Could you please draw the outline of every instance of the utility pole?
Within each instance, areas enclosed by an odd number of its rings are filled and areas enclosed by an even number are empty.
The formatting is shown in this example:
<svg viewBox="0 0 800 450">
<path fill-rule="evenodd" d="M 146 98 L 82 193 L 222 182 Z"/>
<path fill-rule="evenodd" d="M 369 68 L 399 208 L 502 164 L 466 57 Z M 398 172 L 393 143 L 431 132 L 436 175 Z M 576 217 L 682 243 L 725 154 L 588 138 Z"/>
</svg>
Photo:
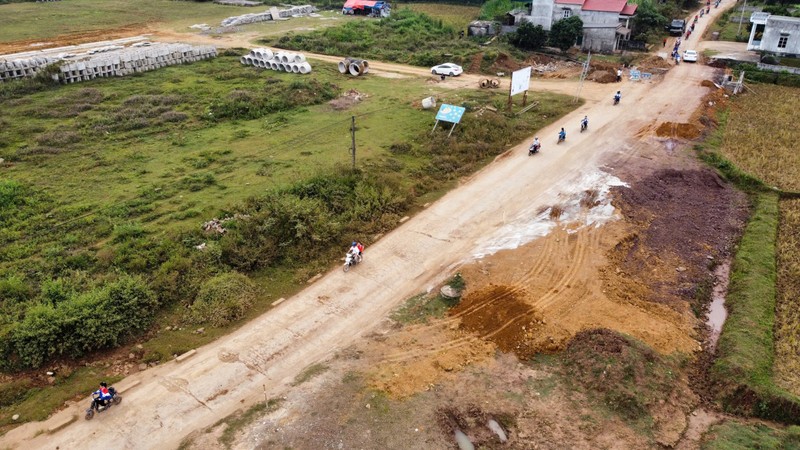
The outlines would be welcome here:
<svg viewBox="0 0 800 450">
<path fill-rule="evenodd" d="M 737 36 L 741 35 L 740 34 L 742 24 L 744 13 L 744 11 L 746 7 L 746 1 L 748 0 L 744 0 L 744 1 L 741 12 L 739 24 L 737 31 Z"/>
<path fill-rule="evenodd" d="M 352 167 L 354 171 L 356 167 L 356 152 L 355 129 L 356 131 L 355 124 L 355 116 L 351 116 L 351 127 L 350 132 L 351 130 L 352 144 L 351 150 L 352 160 Z"/>
</svg>

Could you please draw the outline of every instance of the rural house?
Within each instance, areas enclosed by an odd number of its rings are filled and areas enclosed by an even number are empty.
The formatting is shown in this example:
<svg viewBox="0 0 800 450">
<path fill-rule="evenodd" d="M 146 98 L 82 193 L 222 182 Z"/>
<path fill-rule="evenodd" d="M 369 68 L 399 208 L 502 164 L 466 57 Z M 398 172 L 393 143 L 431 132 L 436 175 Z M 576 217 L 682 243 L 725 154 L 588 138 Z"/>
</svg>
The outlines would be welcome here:
<svg viewBox="0 0 800 450">
<path fill-rule="evenodd" d="M 621 42 L 630 40 L 631 30 L 631 20 L 635 15 L 637 5 L 629 3 L 625 0 L 532 0 L 530 15 L 522 15 L 514 17 L 520 21 L 527 21 L 536 25 L 540 25 L 546 30 L 550 30 L 553 24 L 559 20 L 577 15 L 583 20 L 583 35 L 580 43 L 583 50 L 589 50 L 601 52 L 612 52 L 618 50 L 621 46 Z"/>
<path fill-rule="evenodd" d="M 793 56 L 800 55 L 800 18 L 772 15 L 768 13 L 760 12 L 756 12 L 751 15 L 750 20 L 752 27 L 749 40 L 747 46 L 747 50 L 752 50 L 765 52 L 775 54 L 782 56 Z"/>
<path fill-rule="evenodd" d="M 376 17 L 388 17 L 390 14 L 390 4 L 384 1 L 368 0 L 347 0 L 342 9 L 342 14 L 357 15 L 366 15 Z"/>
</svg>

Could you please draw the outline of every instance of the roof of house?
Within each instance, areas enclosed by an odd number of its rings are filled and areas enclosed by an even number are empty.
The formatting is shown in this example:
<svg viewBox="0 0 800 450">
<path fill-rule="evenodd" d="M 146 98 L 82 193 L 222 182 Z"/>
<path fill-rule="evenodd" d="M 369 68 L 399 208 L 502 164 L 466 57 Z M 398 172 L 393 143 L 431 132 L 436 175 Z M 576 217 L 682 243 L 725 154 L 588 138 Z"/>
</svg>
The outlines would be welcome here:
<svg viewBox="0 0 800 450">
<path fill-rule="evenodd" d="M 556 5 L 557 4 L 564 4 L 577 5 L 581 5 L 583 4 L 585 0 L 555 0 Z"/>
<path fill-rule="evenodd" d="M 638 5 L 636 4 L 627 3 L 623 9 L 620 13 L 622 15 L 634 15 L 637 9 Z"/>
<path fill-rule="evenodd" d="M 637 5 L 633 4 L 627 4 L 627 0 L 585 0 L 582 6 L 582 10 L 587 11 L 614 12 L 622 14 L 631 15 L 635 12 Z"/>
<path fill-rule="evenodd" d="M 372 7 L 379 6 L 385 2 L 378 0 L 347 0 L 343 7 L 346 8 L 361 9 L 365 7 Z"/>
</svg>

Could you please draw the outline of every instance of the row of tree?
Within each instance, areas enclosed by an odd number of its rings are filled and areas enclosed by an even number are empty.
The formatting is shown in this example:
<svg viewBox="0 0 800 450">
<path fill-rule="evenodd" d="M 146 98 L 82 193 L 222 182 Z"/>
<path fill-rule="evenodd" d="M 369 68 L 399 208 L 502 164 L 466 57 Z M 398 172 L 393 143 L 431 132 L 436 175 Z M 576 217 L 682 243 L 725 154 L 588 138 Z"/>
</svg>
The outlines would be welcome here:
<svg viewBox="0 0 800 450">
<path fill-rule="evenodd" d="M 583 23 L 579 16 L 572 16 L 553 23 L 550 32 L 546 31 L 541 25 L 534 25 L 528 22 L 524 22 L 519 27 L 516 32 L 510 34 L 508 39 L 511 44 L 519 48 L 526 50 L 537 50 L 547 45 L 558 48 L 565 51 L 573 46 L 582 34 Z"/>
</svg>

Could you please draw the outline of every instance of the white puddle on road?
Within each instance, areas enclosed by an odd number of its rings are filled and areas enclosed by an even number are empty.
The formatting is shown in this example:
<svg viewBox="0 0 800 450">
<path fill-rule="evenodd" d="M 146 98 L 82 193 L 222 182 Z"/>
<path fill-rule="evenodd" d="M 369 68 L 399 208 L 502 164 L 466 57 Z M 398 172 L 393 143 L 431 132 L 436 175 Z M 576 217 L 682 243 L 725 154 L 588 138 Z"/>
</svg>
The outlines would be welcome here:
<svg viewBox="0 0 800 450">
<path fill-rule="evenodd" d="M 569 227 L 569 232 L 573 233 L 582 228 L 590 226 L 599 226 L 611 220 L 615 220 L 619 217 L 611 203 L 610 191 L 613 186 L 629 186 L 615 176 L 599 170 L 582 176 L 575 182 L 561 183 L 553 187 L 545 194 L 551 197 L 550 206 L 544 207 L 540 204 L 522 212 L 515 218 L 508 221 L 492 235 L 477 242 L 476 248 L 473 252 L 473 258 L 479 259 L 502 250 L 515 249 L 536 239 L 547 235 L 558 226 Z M 561 209 L 560 214 L 555 214 L 554 208 Z M 591 200 L 587 206 L 587 199 Z"/>
</svg>

